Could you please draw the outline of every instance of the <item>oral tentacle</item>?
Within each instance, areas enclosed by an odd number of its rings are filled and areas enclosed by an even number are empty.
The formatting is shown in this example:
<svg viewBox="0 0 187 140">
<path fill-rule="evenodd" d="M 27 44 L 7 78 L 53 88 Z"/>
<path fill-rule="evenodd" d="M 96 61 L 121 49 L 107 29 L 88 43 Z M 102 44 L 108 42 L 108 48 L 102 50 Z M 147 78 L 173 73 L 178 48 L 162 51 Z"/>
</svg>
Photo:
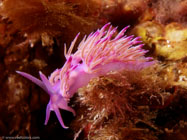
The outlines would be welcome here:
<svg viewBox="0 0 187 140">
<path fill-rule="evenodd" d="M 58 119 L 60 123 L 63 128 L 68 129 L 70 127 L 65 126 L 65 124 L 63 122 L 60 112 L 58 108 L 55 108 L 54 111 L 55 112 Z"/>
<path fill-rule="evenodd" d="M 44 125 L 45 124 L 46 126 L 50 117 L 50 111 L 51 113 L 50 106 L 51 106 L 50 103 L 51 102 L 49 102 L 46 108 L 46 117 Z"/>
<path fill-rule="evenodd" d="M 29 74 L 24 72 L 16 71 L 17 73 L 28 79 L 34 83 L 39 86 L 46 91 L 46 88 L 42 81 Z"/>
</svg>

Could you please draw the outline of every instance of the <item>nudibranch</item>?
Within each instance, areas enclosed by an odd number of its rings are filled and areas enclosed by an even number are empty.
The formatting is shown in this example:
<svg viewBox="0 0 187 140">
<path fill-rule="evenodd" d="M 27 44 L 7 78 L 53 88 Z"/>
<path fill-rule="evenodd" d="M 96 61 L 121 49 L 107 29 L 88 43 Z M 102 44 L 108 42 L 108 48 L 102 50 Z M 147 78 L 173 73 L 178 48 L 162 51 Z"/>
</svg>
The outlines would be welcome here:
<svg viewBox="0 0 187 140">
<path fill-rule="evenodd" d="M 50 98 L 49 102 L 46 109 L 46 113 L 45 126 L 49 119 L 51 111 L 54 111 L 60 123 L 63 128 L 68 128 L 64 123 L 61 116 L 59 109 L 63 109 L 72 112 L 75 116 L 75 112 L 68 104 L 70 99 L 77 91 L 80 88 L 87 85 L 89 81 L 93 78 L 104 75 L 111 71 L 132 70 L 140 70 L 147 67 L 151 66 L 154 62 L 152 58 L 144 56 L 147 51 L 142 48 L 143 44 L 141 44 L 140 37 L 127 36 L 123 35 L 129 26 L 128 26 L 123 29 L 115 36 L 117 28 L 113 28 L 109 23 L 100 28 L 95 32 L 90 34 L 89 36 L 85 36 L 78 46 L 77 52 L 72 53 L 72 51 L 79 34 L 75 38 L 72 42 L 70 46 L 68 52 L 65 44 L 64 54 L 66 58 L 66 61 L 63 67 L 54 71 L 48 78 L 41 72 L 39 73 L 41 80 L 36 78 L 29 74 L 22 72 L 18 71 L 16 72 L 30 80 L 39 86 L 49 94 Z"/>
</svg>

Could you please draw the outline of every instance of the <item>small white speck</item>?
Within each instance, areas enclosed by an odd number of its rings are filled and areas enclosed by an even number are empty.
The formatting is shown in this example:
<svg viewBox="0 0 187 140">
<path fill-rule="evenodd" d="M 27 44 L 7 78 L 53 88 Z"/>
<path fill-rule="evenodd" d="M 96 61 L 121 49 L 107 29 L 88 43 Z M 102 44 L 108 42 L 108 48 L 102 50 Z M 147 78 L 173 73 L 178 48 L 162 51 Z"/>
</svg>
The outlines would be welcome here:
<svg viewBox="0 0 187 140">
<path fill-rule="evenodd" d="M 99 96 L 100 99 L 103 99 L 104 96 L 103 93 L 100 93 Z"/>
<path fill-rule="evenodd" d="M 179 77 L 179 82 L 183 81 L 187 81 L 187 77 L 183 75 L 182 75 L 180 76 Z"/>
<path fill-rule="evenodd" d="M 24 37 L 27 37 L 29 35 L 26 33 L 25 32 Z"/>
</svg>

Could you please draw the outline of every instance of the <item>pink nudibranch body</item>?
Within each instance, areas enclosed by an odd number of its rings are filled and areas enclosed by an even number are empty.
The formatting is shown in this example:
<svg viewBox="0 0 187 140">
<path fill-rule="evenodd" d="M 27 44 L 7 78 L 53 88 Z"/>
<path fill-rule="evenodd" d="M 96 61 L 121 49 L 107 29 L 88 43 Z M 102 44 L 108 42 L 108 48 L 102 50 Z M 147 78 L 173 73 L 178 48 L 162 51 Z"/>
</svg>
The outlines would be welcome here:
<svg viewBox="0 0 187 140">
<path fill-rule="evenodd" d="M 50 116 L 50 111 L 54 111 L 60 123 L 63 128 L 69 128 L 64 125 L 59 109 L 63 109 L 72 112 L 75 116 L 75 111 L 70 107 L 68 105 L 70 99 L 77 91 L 80 87 L 86 86 L 91 79 L 99 76 L 104 75 L 111 71 L 132 70 L 140 70 L 149 66 L 155 62 L 150 60 L 152 59 L 144 56 L 147 51 L 142 49 L 142 45 L 139 37 L 133 38 L 133 36 L 123 36 L 128 27 L 123 28 L 114 38 L 114 34 L 118 28 L 114 28 L 113 29 L 111 25 L 108 30 L 106 30 L 111 23 L 108 23 L 94 33 L 92 33 L 87 37 L 85 36 L 78 46 L 78 50 L 73 54 L 72 53 L 73 47 L 79 35 L 79 33 L 72 42 L 68 52 L 66 52 L 66 45 L 65 47 L 64 54 L 67 60 L 63 67 L 54 71 L 48 79 L 43 73 L 39 72 L 41 80 L 34 77 L 29 74 L 22 72 L 18 71 L 16 72 L 30 80 L 39 86 L 49 94 L 50 100 L 47 106 L 46 110 L 46 114 L 45 125 L 48 121 Z"/>
</svg>

